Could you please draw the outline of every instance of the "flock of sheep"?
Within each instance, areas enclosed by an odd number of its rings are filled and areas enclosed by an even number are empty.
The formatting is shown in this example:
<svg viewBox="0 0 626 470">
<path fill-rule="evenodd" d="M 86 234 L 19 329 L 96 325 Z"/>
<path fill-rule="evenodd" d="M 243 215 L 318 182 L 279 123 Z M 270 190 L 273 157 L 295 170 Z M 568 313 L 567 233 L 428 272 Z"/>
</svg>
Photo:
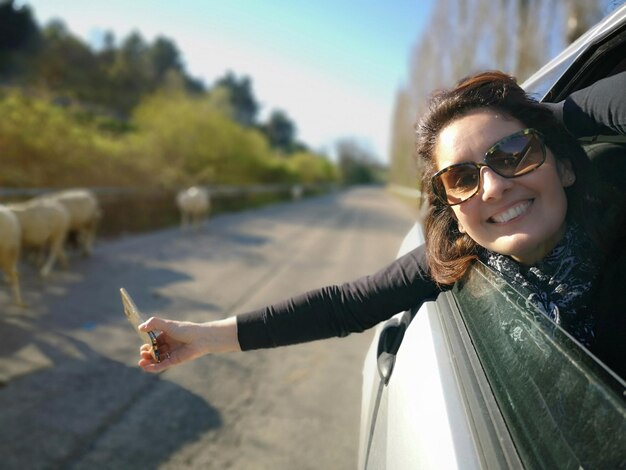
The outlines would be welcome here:
<svg viewBox="0 0 626 470">
<path fill-rule="evenodd" d="M 79 246 L 83 254 L 88 256 L 91 252 L 97 224 L 101 214 L 98 202 L 92 192 L 84 189 L 78 189 L 58 192 L 33 198 L 24 202 L 0 205 L 0 266 L 12 288 L 14 300 L 17 305 L 23 305 L 20 289 L 17 265 L 23 247 L 37 250 L 44 259 L 40 272 L 43 278 L 49 275 L 57 259 L 67 266 L 67 258 L 64 247 L 69 231 L 75 231 Z"/>
<path fill-rule="evenodd" d="M 102 214 L 99 202 L 92 191 L 85 189 L 72 189 L 39 196 L 24 202 L 0 204 L 0 267 L 12 289 L 15 305 L 24 306 L 20 289 L 18 266 L 20 255 L 23 249 L 32 249 L 39 254 L 41 261 L 40 276 L 48 277 L 57 259 L 66 267 L 68 263 L 65 248 L 69 233 L 74 234 L 80 251 L 84 256 L 89 256 L 92 252 L 97 226 Z M 182 191 L 177 196 L 176 201 L 181 213 L 181 227 L 198 227 L 208 213 L 210 205 L 209 193 L 205 188 L 193 187 Z"/>
</svg>

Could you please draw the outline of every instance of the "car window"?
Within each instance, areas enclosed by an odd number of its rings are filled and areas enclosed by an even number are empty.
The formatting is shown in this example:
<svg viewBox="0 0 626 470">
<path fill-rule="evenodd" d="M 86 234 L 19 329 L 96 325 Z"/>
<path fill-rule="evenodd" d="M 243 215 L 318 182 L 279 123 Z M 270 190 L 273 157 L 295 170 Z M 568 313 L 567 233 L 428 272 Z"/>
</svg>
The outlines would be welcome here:
<svg viewBox="0 0 626 470">
<path fill-rule="evenodd" d="M 470 272 L 467 281 L 453 289 L 453 294 L 521 459 L 527 468 L 622 468 L 626 462 L 626 406 L 624 402 L 626 384 L 589 354 L 562 329 L 527 303 L 525 298 L 483 264 L 478 263 Z"/>
<path fill-rule="evenodd" d="M 562 100 L 574 91 L 590 84 L 603 77 L 617 73 L 626 69 L 624 54 L 626 39 L 626 7 L 617 8 L 625 2 L 619 1 L 614 7 L 607 10 L 608 15 L 604 19 L 578 39 L 561 53 L 524 82 L 522 86 L 529 94 L 539 100 L 553 102 Z"/>
</svg>

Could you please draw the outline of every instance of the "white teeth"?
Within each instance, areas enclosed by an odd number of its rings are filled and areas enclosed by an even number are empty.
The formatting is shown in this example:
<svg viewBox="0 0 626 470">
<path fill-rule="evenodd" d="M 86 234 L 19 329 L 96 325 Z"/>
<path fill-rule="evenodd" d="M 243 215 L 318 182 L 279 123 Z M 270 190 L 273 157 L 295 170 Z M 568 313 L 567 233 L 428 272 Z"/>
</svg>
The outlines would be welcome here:
<svg viewBox="0 0 626 470">
<path fill-rule="evenodd" d="M 531 201 L 526 201 L 519 204 L 509 209 L 502 213 L 496 215 L 491 218 L 496 222 L 501 223 L 506 222 L 520 215 L 526 211 L 531 204 Z"/>
</svg>

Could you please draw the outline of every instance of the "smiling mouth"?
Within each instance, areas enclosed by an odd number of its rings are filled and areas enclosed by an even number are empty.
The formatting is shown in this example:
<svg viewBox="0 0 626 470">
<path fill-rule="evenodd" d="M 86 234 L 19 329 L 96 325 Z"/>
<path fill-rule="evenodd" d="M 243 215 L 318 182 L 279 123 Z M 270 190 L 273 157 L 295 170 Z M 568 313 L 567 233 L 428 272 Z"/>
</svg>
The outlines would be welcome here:
<svg viewBox="0 0 626 470">
<path fill-rule="evenodd" d="M 531 205 L 533 201 L 531 200 L 527 200 L 512 207 L 503 212 L 491 217 L 489 221 L 493 223 L 504 223 L 516 218 L 525 213 Z"/>
</svg>

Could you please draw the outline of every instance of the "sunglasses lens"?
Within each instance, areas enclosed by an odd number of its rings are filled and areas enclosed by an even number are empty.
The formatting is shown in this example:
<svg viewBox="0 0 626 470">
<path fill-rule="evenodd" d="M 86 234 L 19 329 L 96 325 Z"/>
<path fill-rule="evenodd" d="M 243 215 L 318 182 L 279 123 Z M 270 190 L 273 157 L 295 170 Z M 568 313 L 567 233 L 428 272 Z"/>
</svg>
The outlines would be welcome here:
<svg viewBox="0 0 626 470">
<path fill-rule="evenodd" d="M 448 204 L 457 204 L 471 197 L 478 190 L 480 177 L 479 168 L 472 164 L 460 164 L 449 169 L 438 176 L 439 194 L 445 195 Z"/>
<path fill-rule="evenodd" d="M 501 140 L 486 152 L 484 163 L 479 164 L 470 162 L 452 165 L 438 172 L 432 179 L 435 192 L 440 199 L 450 205 L 459 204 L 476 194 L 480 187 L 480 168 L 485 165 L 501 176 L 507 178 L 512 178 L 526 174 L 542 165 L 546 157 L 545 147 L 541 138 L 534 129 L 526 129 Z"/>
<path fill-rule="evenodd" d="M 542 144 L 539 138 L 533 133 L 515 135 L 501 142 L 492 148 L 486 158 L 487 165 L 503 177 L 511 177 L 520 176 L 533 170 L 540 166 L 545 161 L 545 152 Z"/>
</svg>

